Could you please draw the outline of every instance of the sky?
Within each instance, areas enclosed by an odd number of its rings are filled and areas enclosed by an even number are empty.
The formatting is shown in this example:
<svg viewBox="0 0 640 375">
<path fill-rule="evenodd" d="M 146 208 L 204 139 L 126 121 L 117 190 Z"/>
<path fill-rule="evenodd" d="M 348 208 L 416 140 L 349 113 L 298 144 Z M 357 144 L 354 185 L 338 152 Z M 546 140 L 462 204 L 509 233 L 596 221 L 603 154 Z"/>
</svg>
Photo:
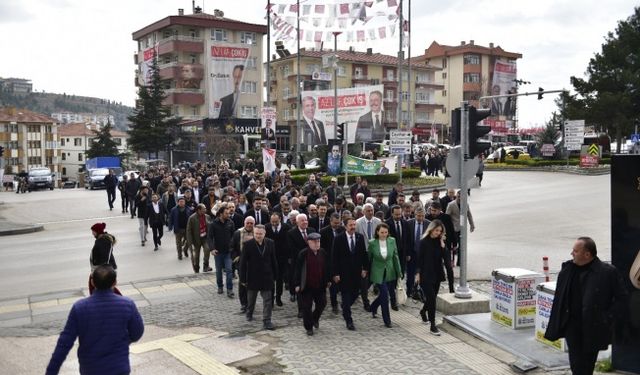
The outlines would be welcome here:
<svg viewBox="0 0 640 375">
<path fill-rule="evenodd" d="M 136 95 L 133 56 L 137 48 L 131 33 L 170 15 L 177 15 L 178 8 L 184 8 L 186 13 L 191 13 L 192 0 L 0 0 L 0 77 L 15 77 L 32 79 L 34 90 L 105 98 L 133 106 Z M 463 41 L 474 40 L 477 45 L 489 46 L 490 41 L 508 51 L 521 53 L 524 57 L 518 60 L 518 78 L 532 83 L 521 87 L 520 91 L 571 89 L 570 76 L 583 77 L 590 59 L 600 50 L 608 32 L 614 32 L 618 21 L 628 18 L 637 4 L 630 0 L 541 0 L 533 1 L 511 0 L 412 0 L 411 56 L 421 55 L 434 40 L 441 44 L 456 45 Z M 265 13 L 266 0 L 238 0 L 232 1 L 196 0 L 196 4 L 212 15 L 214 9 L 223 10 L 225 17 L 252 23 L 266 24 Z M 518 112 L 520 127 L 542 126 L 556 108 L 553 100 L 558 94 L 549 94 L 539 101 L 535 95 L 521 98 Z M 373 43 L 351 43 L 355 49 L 363 51 L 370 47 L 376 52 L 397 55 L 398 39 L 387 39 Z M 277 4 L 292 4 L 294 0 L 271 0 Z M 349 45 L 339 40 L 338 49 L 348 49 Z M 356 0 L 337 0 L 338 4 Z M 320 0 L 308 0 L 313 5 Z M 408 0 L 404 0 L 406 14 Z"/>
</svg>

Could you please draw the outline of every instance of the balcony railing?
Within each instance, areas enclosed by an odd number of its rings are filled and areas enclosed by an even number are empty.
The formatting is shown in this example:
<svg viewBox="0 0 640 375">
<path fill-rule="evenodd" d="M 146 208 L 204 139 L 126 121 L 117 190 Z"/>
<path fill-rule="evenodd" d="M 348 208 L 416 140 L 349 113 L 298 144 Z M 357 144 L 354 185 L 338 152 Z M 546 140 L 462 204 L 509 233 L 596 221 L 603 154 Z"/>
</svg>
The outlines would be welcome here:
<svg viewBox="0 0 640 375">
<path fill-rule="evenodd" d="M 366 75 L 361 74 L 359 75 L 354 75 L 352 76 L 352 80 L 368 80 L 368 76 Z"/>
<path fill-rule="evenodd" d="M 415 104 L 420 105 L 420 104 L 425 105 L 436 105 L 435 101 L 430 100 L 426 99 L 416 99 Z"/>
<path fill-rule="evenodd" d="M 183 41 L 198 42 L 202 42 L 204 38 L 182 35 L 173 35 L 162 39 L 158 41 L 158 44 L 161 44 L 165 42 L 172 41 Z"/>
<path fill-rule="evenodd" d="M 177 61 L 172 61 L 168 63 L 166 63 L 158 64 L 158 69 L 163 69 L 178 66 L 180 63 Z"/>
<path fill-rule="evenodd" d="M 204 94 L 204 90 L 202 89 L 182 88 L 169 88 L 171 89 L 166 89 L 164 90 L 166 94 L 181 93 L 189 93 L 200 94 Z"/>
</svg>

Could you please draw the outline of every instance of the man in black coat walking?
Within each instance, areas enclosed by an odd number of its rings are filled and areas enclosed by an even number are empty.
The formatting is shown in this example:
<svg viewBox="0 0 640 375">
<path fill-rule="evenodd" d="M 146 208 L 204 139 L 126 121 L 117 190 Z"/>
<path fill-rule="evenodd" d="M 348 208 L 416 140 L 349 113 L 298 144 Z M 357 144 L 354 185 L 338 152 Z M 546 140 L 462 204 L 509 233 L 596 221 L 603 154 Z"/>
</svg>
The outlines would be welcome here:
<svg viewBox="0 0 640 375">
<path fill-rule="evenodd" d="M 320 230 L 321 240 L 321 247 L 326 250 L 330 263 L 333 256 L 333 249 L 335 237 L 344 232 L 340 216 L 336 213 L 332 213 L 329 220 L 330 225 L 326 226 Z M 339 312 L 337 298 L 338 286 L 333 282 L 329 290 L 331 304 L 333 313 L 336 314 Z"/>
<path fill-rule="evenodd" d="M 287 234 L 291 227 L 287 224 L 282 222 L 278 213 L 273 213 L 270 217 L 270 223 L 265 226 L 266 232 L 266 237 L 270 239 L 274 242 L 277 262 L 277 272 L 275 278 L 275 301 L 278 306 L 282 306 L 283 305 L 281 297 L 283 292 L 283 286 L 285 282 L 285 277 L 289 274 L 290 270 L 288 263 L 289 253 L 287 246 Z"/>
<path fill-rule="evenodd" d="M 307 243 L 308 237 L 311 233 L 315 233 L 314 229 L 308 226 L 308 219 L 306 214 L 300 214 L 296 216 L 296 222 L 297 226 L 289 230 L 287 237 L 287 247 L 290 251 L 289 260 L 289 264 L 293 269 L 299 253 L 308 246 Z M 291 295 L 290 299 L 292 303 L 296 301 L 296 293 L 293 284 L 293 279 L 294 273 L 291 272 L 292 279 L 290 281 L 290 291 Z M 299 318 L 302 315 L 299 304 Z"/>
<path fill-rule="evenodd" d="M 354 218 L 348 218 L 345 222 L 346 231 L 336 236 L 333 244 L 332 265 L 332 269 L 333 281 L 338 287 L 341 293 L 343 317 L 349 330 L 355 330 L 351 313 L 351 307 L 357 298 L 360 292 L 361 280 L 367 276 L 368 260 L 364 236 L 356 231 L 356 222 Z"/>
<path fill-rule="evenodd" d="M 398 205 L 395 205 L 390 208 L 391 216 L 385 223 L 389 226 L 389 236 L 395 238 L 402 271 L 405 275 L 407 253 L 411 245 L 411 235 L 407 221 L 402 218 L 402 207 Z M 388 282 L 391 307 L 394 311 L 398 311 L 397 297 L 395 291 L 398 281 L 399 280 L 392 280 L 394 281 Z"/>
<path fill-rule="evenodd" d="M 573 261 L 564 262 L 558 277 L 554 300 L 546 332 L 544 338 L 553 341 L 565 336 L 568 345 L 570 366 L 573 374 L 593 374 L 598 351 L 607 349 L 612 340 L 613 323 L 620 319 L 627 304 L 627 291 L 621 275 L 614 266 L 604 263 L 597 257 L 596 243 L 590 237 L 579 237 L 572 248 Z"/>
<path fill-rule="evenodd" d="M 103 181 L 105 185 L 107 193 L 108 199 L 108 203 L 111 212 L 113 209 L 113 204 L 116 199 L 116 188 L 119 182 L 117 177 L 112 169 L 109 169 L 109 174 L 104 177 Z"/>
<path fill-rule="evenodd" d="M 273 241 L 265 237 L 265 227 L 260 224 L 253 228 L 254 238 L 246 242 L 240 259 L 240 283 L 247 288 L 247 296 L 248 302 L 246 314 L 247 321 L 253 321 L 253 314 L 258 293 L 260 293 L 263 304 L 263 328 L 269 330 L 276 329 L 271 321 L 271 317 L 273 306 L 273 300 L 272 296 L 275 277 L 277 273 L 277 263 L 275 250 Z"/>
</svg>

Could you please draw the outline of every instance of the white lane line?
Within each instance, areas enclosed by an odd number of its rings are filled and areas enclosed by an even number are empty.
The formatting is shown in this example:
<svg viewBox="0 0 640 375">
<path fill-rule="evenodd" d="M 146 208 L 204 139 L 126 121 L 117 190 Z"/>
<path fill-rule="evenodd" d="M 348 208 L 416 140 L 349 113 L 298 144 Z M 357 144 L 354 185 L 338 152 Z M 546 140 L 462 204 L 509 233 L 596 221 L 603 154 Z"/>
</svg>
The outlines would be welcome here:
<svg viewBox="0 0 640 375">
<path fill-rule="evenodd" d="M 36 223 L 34 224 L 41 225 L 58 224 L 69 223 L 78 222 L 89 221 L 102 220 L 119 219 L 130 218 L 130 216 L 112 216 L 108 217 L 98 217 L 92 218 L 78 219 L 66 220 L 58 221 L 42 222 Z"/>
</svg>

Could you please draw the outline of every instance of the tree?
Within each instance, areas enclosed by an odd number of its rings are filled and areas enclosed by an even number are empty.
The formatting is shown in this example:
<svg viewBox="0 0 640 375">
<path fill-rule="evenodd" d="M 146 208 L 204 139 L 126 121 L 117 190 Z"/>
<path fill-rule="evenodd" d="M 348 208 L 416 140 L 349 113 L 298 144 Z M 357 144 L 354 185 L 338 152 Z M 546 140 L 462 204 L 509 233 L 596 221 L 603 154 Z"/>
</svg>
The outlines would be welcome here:
<svg viewBox="0 0 640 375">
<path fill-rule="evenodd" d="M 145 85 L 141 85 L 138 91 L 138 98 L 134 112 L 128 119 L 131 124 L 129 132 L 130 138 L 128 142 L 131 148 L 137 152 L 147 152 L 150 158 L 153 152 L 157 158 L 159 151 L 167 148 L 173 139 L 169 134 L 173 128 L 177 127 L 180 119 L 171 116 L 170 108 L 162 103 L 166 98 L 156 56 L 154 57 L 150 71 L 150 81 Z"/>
<path fill-rule="evenodd" d="M 206 145 L 204 150 L 200 150 L 210 156 L 211 161 L 218 160 L 218 157 L 227 158 L 237 155 L 240 151 L 240 145 L 233 139 L 231 137 L 220 134 L 213 129 L 210 128 L 203 132 L 202 140 Z"/>
<path fill-rule="evenodd" d="M 110 122 L 106 122 L 108 123 L 99 130 L 92 130 L 95 135 L 89 149 L 87 150 L 86 154 L 87 158 L 93 158 L 103 156 L 118 156 L 119 154 L 117 147 L 117 145 L 113 139 L 111 134 L 112 126 Z"/>
<path fill-rule="evenodd" d="M 572 96 L 565 95 L 566 104 L 562 115 L 581 114 L 587 123 L 614 134 L 618 144 L 617 151 L 619 153 L 623 135 L 631 132 L 634 121 L 640 120 L 640 7 L 636 7 L 633 15 L 624 21 L 620 21 L 614 33 L 610 32 L 605 39 L 601 52 L 596 54 L 590 61 L 586 73 L 587 79 L 571 77 L 571 82 L 577 94 Z"/>
<path fill-rule="evenodd" d="M 561 153 L 559 149 L 559 145 L 555 146 L 558 139 L 560 135 L 558 130 L 561 123 L 561 120 L 559 114 L 553 111 L 552 117 L 547 123 L 544 130 L 536 135 L 536 144 L 539 150 L 541 150 L 544 144 L 552 144 L 556 147 L 555 157 L 558 158 L 560 157 Z"/>
</svg>

